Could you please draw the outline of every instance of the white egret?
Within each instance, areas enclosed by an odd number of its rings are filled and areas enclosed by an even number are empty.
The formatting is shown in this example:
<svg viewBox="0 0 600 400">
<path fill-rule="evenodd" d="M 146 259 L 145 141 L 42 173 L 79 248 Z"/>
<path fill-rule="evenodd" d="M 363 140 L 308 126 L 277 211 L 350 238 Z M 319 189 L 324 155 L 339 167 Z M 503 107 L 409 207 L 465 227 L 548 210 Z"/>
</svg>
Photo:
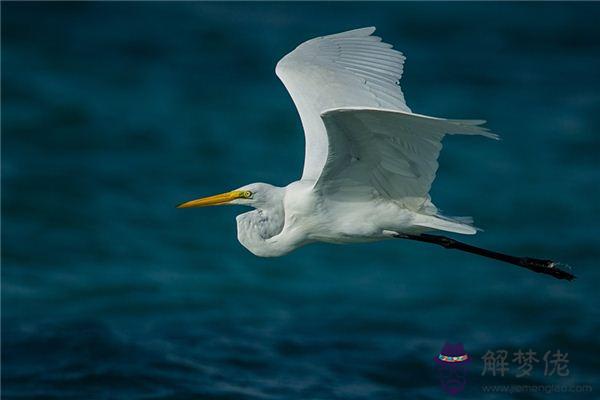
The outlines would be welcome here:
<svg viewBox="0 0 600 400">
<path fill-rule="evenodd" d="M 250 206 L 255 210 L 237 216 L 238 240 L 253 254 L 264 257 L 280 256 L 311 242 L 349 243 L 401 238 L 428 242 L 501 260 L 563 279 L 573 279 L 572 275 L 559 269 L 549 260 L 515 257 L 467 245 L 449 238 L 425 233 L 429 231 L 440 231 L 471 235 L 477 232 L 470 218 L 442 216 L 427 195 L 436 174 L 442 138 L 447 134 L 478 135 L 493 139 L 499 137 L 481 126 L 486 121 L 442 119 L 413 113 L 406 104 L 399 85 L 405 56 L 374 35 L 375 27 L 369 27 L 317 38 L 304 42 L 277 63 L 276 73 L 289 92 L 298 110 L 305 134 L 305 162 L 301 179 L 281 188 L 264 183 L 253 183 L 229 192 L 184 203 L 178 207 L 183 208 L 230 204 Z"/>
</svg>

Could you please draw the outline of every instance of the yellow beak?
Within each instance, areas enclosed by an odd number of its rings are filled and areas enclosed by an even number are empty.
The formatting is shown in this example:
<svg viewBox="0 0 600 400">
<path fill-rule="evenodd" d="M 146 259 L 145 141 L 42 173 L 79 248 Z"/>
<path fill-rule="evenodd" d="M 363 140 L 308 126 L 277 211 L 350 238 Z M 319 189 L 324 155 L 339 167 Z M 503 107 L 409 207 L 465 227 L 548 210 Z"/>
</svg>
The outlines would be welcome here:
<svg viewBox="0 0 600 400">
<path fill-rule="evenodd" d="M 236 199 L 241 198 L 246 198 L 246 191 L 240 191 L 234 190 L 236 191 L 232 191 L 208 197 L 201 198 L 183 203 L 177 206 L 177 208 L 185 208 L 200 207 L 220 205 L 224 205 Z"/>
</svg>

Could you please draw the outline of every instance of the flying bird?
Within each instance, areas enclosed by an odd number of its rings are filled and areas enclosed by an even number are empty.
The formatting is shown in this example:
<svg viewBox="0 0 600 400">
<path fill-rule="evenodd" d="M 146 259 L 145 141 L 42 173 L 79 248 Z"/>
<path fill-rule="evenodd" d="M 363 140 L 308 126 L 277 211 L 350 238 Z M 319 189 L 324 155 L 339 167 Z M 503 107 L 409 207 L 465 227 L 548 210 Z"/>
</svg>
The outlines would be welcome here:
<svg viewBox="0 0 600 400">
<path fill-rule="evenodd" d="M 237 234 L 239 242 L 253 254 L 263 257 L 281 256 L 311 242 L 348 243 L 375 241 L 394 238 L 415 240 L 457 249 L 507 262 L 561 279 L 573 280 L 573 275 L 560 269 L 557 263 L 550 260 L 511 256 L 472 246 L 444 236 L 434 235 L 428 232 L 448 232 L 466 235 L 478 233 L 470 217 L 449 217 L 441 214 L 431 200 L 429 192 L 438 168 L 438 158 L 445 135 L 463 134 L 498 139 L 497 135 L 482 127 L 484 120 L 460 120 L 439 118 L 413 113 L 406 103 L 399 84 L 405 59 L 404 55 L 376 36 L 374 26 L 312 39 L 304 42 L 278 62 L 275 71 L 287 89 L 299 113 L 305 135 L 305 160 L 301 179 L 280 188 L 266 183 L 253 183 L 225 193 L 186 202 L 177 207 L 184 208 L 220 205 L 244 205 L 255 209 L 237 216 Z"/>
</svg>

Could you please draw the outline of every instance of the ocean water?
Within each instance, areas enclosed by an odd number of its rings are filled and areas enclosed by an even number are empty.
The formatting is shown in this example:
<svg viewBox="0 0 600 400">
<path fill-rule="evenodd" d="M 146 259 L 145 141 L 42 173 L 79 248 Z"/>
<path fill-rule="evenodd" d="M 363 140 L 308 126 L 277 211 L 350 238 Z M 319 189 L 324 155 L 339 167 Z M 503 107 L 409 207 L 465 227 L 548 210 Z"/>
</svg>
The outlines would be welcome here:
<svg viewBox="0 0 600 400">
<path fill-rule="evenodd" d="M 485 393 L 481 385 L 550 385 L 571 388 L 589 384 L 593 393 L 551 393 L 552 398 L 595 398 L 600 390 L 599 334 L 600 180 L 600 4 L 350 3 L 2 3 L 2 398 L 19 399 L 444 399 L 433 361 L 446 341 L 461 342 L 472 359 L 465 389 L 456 398 L 511 398 L 509 394 Z M 277 60 L 307 38 L 369 25 L 408 57 L 401 86 L 414 112 L 453 118 L 484 118 L 503 141 L 472 137 L 446 137 L 431 197 L 448 215 L 472 215 L 482 231 L 467 242 L 515 254 L 551 258 L 570 264 L 578 279 L 570 284 L 496 262 L 424 244 L 398 241 L 340 246 L 314 243 L 279 259 L 258 259 L 236 241 L 234 216 L 246 210 L 235 207 L 175 210 L 179 202 L 260 181 L 283 185 L 299 177 L 304 155 L 301 125 L 289 96 L 273 72 Z M 483 374 L 485 352 L 535 350 L 540 360 L 530 377 L 515 378 L 516 362 L 504 377 Z M 568 354 L 569 376 L 544 375 L 543 353 L 558 350 Z M 547 393 L 514 394 L 518 398 L 547 398 Z"/>
</svg>

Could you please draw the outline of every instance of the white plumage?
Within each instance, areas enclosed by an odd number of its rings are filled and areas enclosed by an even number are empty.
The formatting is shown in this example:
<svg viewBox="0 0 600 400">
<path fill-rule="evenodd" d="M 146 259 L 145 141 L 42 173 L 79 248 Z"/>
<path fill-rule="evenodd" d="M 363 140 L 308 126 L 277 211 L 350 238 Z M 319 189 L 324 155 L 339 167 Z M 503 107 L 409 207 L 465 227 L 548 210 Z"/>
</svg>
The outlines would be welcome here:
<svg viewBox="0 0 600 400">
<path fill-rule="evenodd" d="M 342 243 L 385 239 L 397 233 L 419 234 L 432 229 L 473 235 L 476 231 L 467 218 L 450 218 L 439 215 L 428 194 L 438 167 L 437 160 L 445 134 L 480 135 L 496 139 L 496 135 L 481 126 L 485 120 L 451 120 L 415 114 L 408 108 L 399 85 L 405 57 L 373 34 L 375 28 L 369 27 L 313 39 L 301 44 L 277 63 L 276 72 L 289 92 L 298 110 L 306 136 L 305 163 L 301 179 L 282 188 L 262 183 L 251 184 L 230 192 L 184 203 L 179 207 L 190 207 L 220 204 L 238 204 L 252 206 L 254 210 L 238 216 L 238 239 L 251 252 L 260 256 L 279 256 L 307 243 L 315 241 Z"/>
<path fill-rule="evenodd" d="M 326 110 L 345 107 L 382 108 L 410 112 L 399 85 L 405 58 L 401 52 L 392 49 L 391 45 L 382 42 L 379 37 L 371 36 L 375 28 L 369 27 L 313 39 L 303 43 L 279 61 L 276 67 L 276 73 L 289 92 L 299 112 L 306 138 L 305 164 L 302 179 L 318 179 L 327 157 L 327 134 L 320 115 Z"/>
</svg>

